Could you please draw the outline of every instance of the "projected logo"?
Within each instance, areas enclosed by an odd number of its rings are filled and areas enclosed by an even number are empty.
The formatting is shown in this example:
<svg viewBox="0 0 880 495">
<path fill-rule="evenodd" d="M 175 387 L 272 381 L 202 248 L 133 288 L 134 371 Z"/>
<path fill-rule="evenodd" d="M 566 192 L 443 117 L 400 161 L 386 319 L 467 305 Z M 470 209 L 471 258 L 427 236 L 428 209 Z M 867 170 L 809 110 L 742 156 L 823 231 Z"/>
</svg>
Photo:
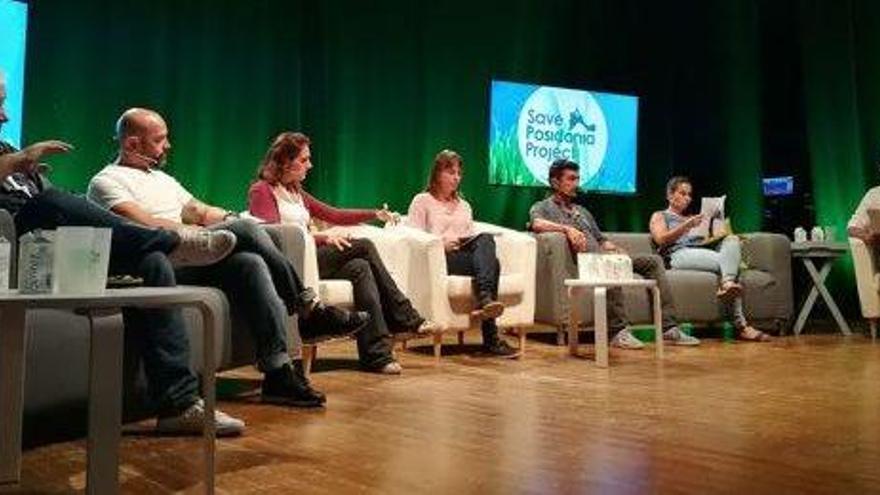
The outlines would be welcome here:
<svg viewBox="0 0 880 495">
<path fill-rule="evenodd" d="M 552 162 L 561 158 L 577 162 L 581 168 L 581 187 L 592 192 L 631 193 L 636 190 L 636 175 L 638 98 L 634 96 L 494 80 L 491 85 L 488 154 L 489 183 L 493 184 L 543 187 L 547 185 L 548 170 Z"/>
<path fill-rule="evenodd" d="M 581 168 L 582 182 L 587 183 L 601 169 L 608 145 L 608 130 L 605 117 L 600 105 L 589 92 L 547 87 L 540 87 L 531 94 L 523 105 L 518 118 L 517 133 L 520 156 L 534 178 L 547 185 L 549 165 L 559 158 L 571 160 L 579 164 Z"/>
</svg>

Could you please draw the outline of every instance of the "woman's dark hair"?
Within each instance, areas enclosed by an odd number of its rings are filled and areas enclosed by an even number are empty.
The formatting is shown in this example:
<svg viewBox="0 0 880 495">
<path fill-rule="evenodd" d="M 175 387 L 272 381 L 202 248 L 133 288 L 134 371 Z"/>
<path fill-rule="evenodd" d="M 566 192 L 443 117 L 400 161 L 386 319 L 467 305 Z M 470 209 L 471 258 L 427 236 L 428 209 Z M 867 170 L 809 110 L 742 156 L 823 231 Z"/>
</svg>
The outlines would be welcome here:
<svg viewBox="0 0 880 495">
<path fill-rule="evenodd" d="M 284 166 L 288 161 L 297 157 L 302 151 L 304 147 L 310 145 L 310 139 L 304 134 L 297 132 L 283 132 L 276 137 L 271 145 L 257 170 L 257 178 L 263 180 L 274 186 L 280 182 Z"/>
<path fill-rule="evenodd" d="M 677 190 L 680 185 L 685 184 L 692 184 L 689 178 L 685 176 L 674 176 L 668 180 L 666 187 L 667 196 L 673 194 Z"/>
<path fill-rule="evenodd" d="M 457 152 L 448 149 L 444 149 L 437 154 L 434 159 L 434 163 L 430 174 L 426 190 L 428 192 L 436 197 L 439 186 L 439 178 L 441 173 L 454 167 L 458 167 L 460 171 L 463 170 L 463 162 L 461 157 Z M 457 190 L 453 192 L 453 198 L 458 198 L 459 194 Z"/>
</svg>

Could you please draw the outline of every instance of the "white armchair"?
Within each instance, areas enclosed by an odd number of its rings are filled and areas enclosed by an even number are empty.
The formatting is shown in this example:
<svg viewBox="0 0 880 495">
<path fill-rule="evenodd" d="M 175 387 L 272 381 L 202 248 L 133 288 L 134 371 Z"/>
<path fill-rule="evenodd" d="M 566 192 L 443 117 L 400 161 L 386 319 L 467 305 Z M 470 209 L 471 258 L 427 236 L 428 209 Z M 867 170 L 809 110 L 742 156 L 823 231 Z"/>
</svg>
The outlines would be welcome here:
<svg viewBox="0 0 880 495">
<path fill-rule="evenodd" d="M 323 303 L 348 309 L 354 309 L 353 285 L 346 279 L 320 279 L 316 251 L 316 244 L 313 236 L 300 227 L 289 225 L 281 226 L 268 224 L 267 229 L 274 230 L 280 234 L 282 250 L 292 261 L 301 275 L 305 286 L 313 288 Z M 383 262 L 400 289 L 406 293 L 408 279 L 409 253 L 402 236 L 390 230 L 368 225 L 342 227 L 338 226 L 321 231 L 325 233 L 348 234 L 357 238 L 366 238 L 372 241 Z M 307 374 L 317 356 L 317 345 L 302 345 L 302 356 L 304 368 Z"/>
<path fill-rule="evenodd" d="M 399 226 L 392 229 L 396 234 L 404 236 L 409 249 L 407 294 L 420 313 L 435 324 L 433 344 L 435 357 L 439 360 L 442 350 L 443 333 L 448 332 L 457 332 L 461 344 L 465 330 L 479 329 L 479 321 L 472 319 L 471 312 L 476 308 L 471 276 L 448 275 L 443 243 L 440 237 L 407 226 Z M 497 321 L 499 328 L 515 330 L 518 336 L 520 351 L 524 351 L 526 329 L 534 324 L 535 288 L 536 241 L 530 235 L 487 223 L 475 222 L 476 232 L 496 232 L 496 251 L 501 267 L 501 275 L 499 283 L 499 298 L 506 306 L 505 312 Z"/>
<path fill-rule="evenodd" d="M 876 339 L 878 319 L 880 319 L 880 275 L 874 254 L 871 249 L 861 239 L 850 237 L 849 241 L 853 259 L 860 304 L 863 317 L 868 320 L 872 339 Z"/>
</svg>

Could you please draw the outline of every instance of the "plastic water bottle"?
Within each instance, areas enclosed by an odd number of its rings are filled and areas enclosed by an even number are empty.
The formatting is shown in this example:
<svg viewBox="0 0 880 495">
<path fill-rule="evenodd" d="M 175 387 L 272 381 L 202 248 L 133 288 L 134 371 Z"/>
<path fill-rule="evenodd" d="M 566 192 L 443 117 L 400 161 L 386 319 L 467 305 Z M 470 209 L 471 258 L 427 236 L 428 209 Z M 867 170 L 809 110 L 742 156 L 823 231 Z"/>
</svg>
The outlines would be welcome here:
<svg viewBox="0 0 880 495">
<path fill-rule="evenodd" d="M 11 244 L 4 236 L 0 235 L 0 292 L 5 292 L 9 290 L 10 284 L 11 258 Z"/>
<path fill-rule="evenodd" d="M 52 290 L 54 246 L 52 240 L 45 232 L 38 229 L 21 237 L 19 248 L 19 262 L 18 285 L 19 291 L 24 294 L 31 294 L 50 293 Z"/>
<path fill-rule="evenodd" d="M 735 329 L 733 324 L 729 321 L 725 321 L 722 325 L 722 338 L 724 342 L 729 343 L 736 341 L 735 333 Z"/>
<path fill-rule="evenodd" d="M 794 241 L 797 242 L 806 242 L 807 240 L 807 235 L 806 230 L 802 227 L 798 226 L 794 231 Z"/>
<path fill-rule="evenodd" d="M 812 242 L 824 242 L 824 232 L 820 226 L 814 226 L 811 231 L 810 237 Z"/>
</svg>

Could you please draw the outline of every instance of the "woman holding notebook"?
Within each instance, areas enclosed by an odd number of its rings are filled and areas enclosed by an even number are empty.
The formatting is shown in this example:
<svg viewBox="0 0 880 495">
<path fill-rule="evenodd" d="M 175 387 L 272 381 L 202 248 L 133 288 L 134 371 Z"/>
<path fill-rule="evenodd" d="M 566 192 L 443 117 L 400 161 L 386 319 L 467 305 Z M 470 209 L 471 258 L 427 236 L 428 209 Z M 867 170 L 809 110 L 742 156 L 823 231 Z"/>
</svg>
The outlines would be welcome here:
<svg viewBox="0 0 880 495">
<path fill-rule="evenodd" d="M 409 207 L 407 223 L 411 226 L 439 236 L 443 239 L 447 263 L 447 269 L 450 274 L 472 276 L 478 300 L 475 315 L 482 319 L 483 349 L 489 354 L 501 357 L 515 357 L 519 352 L 499 337 L 495 319 L 502 314 L 505 306 L 497 300 L 500 271 L 500 265 L 496 255 L 494 237 L 485 233 L 479 234 L 475 232 L 471 205 L 459 194 L 459 187 L 462 177 L 462 158 L 453 150 L 444 150 L 436 155 L 426 190 L 413 198 Z"/>
<path fill-rule="evenodd" d="M 727 304 L 732 314 L 739 339 L 749 341 L 768 341 L 771 337 L 749 325 L 744 314 L 742 300 L 742 285 L 738 282 L 741 259 L 741 248 L 739 239 L 733 235 L 719 236 L 708 238 L 704 235 L 696 232 L 695 228 L 705 220 L 702 215 L 687 216 L 685 212 L 692 201 L 692 185 L 686 177 L 677 176 L 668 181 L 666 191 L 668 206 L 666 210 L 654 212 L 650 220 L 650 230 L 653 241 L 659 248 L 660 254 L 668 261 L 671 268 L 713 272 L 721 275 L 717 296 Z"/>
</svg>

